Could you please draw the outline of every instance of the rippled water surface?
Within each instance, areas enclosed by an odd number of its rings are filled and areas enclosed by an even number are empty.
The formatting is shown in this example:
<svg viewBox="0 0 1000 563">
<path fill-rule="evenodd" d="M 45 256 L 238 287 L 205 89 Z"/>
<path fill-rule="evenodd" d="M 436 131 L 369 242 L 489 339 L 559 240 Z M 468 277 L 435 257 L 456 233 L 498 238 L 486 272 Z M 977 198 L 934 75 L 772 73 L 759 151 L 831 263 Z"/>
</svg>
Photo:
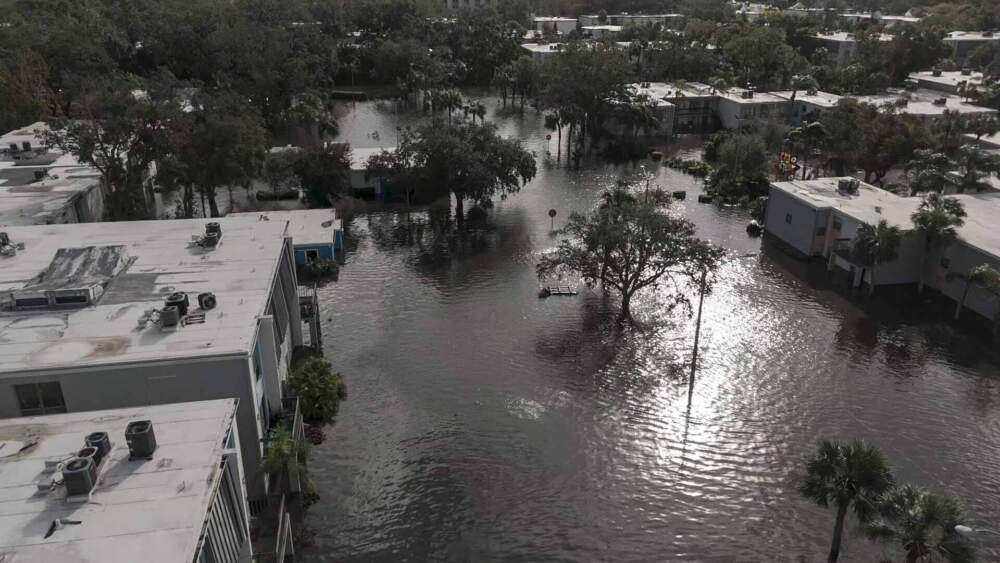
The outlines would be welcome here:
<svg viewBox="0 0 1000 563">
<path fill-rule="evenodd" d="M 536 252 L 553 245 L 547 209 L 558 209 L 557 225 L 573 210 L 589 210 L 602 187 L 630 168 L 595 165 L 572 172 L 544 157 L 549 143 L 536 115 L 524 117 L 495 116 L 504 134 L 520 136 L 539 157 L 539 174 L 527 187 L 491 210 L 487 234 L 446 253 L 427 245 L 404 245 L 393 235 L 403 218 L 389 212 L 355 217 L 348 227 L 354 246 L 338 282 L 321 290 L 327 355 L 347 378 L 350 394 L 325 442 L 312 451 L 311 470 L 323 499 L 311 509 L 306 523 L 318 531 L 317 546 L 302 554 L 309 561 L 483 560 L 563 561 L 817 561 L 825 558 L 834 514 L 799 499 L 792 479 L 820 438 L 867 438 L 883 449 L 904 479 L 959 495 L 981 525 L 1000 526 L 1000 394 L 996 366 L 949 350 L 930 337 L 927 326 L 890 315 L 875 319 L 818 271 L 746 236 L 744 212 L 696 203 L 697 180 L 654 166 L 660 185 L 690 192 L 676 210 L 696 222 L 700 235 L 731 250 L 715 292 L 705 301 L 701 362 L 690 407 L 685 379 L 693 342 L 693 322 L 684 314 L 663 312 L 664 296 L 651 294 L 633 307 L 643 327 L 618 331 L 613 320 L 617 305 L 588 290 L 576 297 L 537 299 Z M 392 145 L 397 124 L 414 120 L 373 104 L 359 104 L 342 118 L 344 137 L 356 146 Z M 841 560 L 874 561 L 883 556 L 902 557 L 849 533 Z M 1000 560 L 1000 545 L 982 539 L 983 560 Z M 699 143 L 681 141 L 671 148 L 692 155 Z"/>
</svg>

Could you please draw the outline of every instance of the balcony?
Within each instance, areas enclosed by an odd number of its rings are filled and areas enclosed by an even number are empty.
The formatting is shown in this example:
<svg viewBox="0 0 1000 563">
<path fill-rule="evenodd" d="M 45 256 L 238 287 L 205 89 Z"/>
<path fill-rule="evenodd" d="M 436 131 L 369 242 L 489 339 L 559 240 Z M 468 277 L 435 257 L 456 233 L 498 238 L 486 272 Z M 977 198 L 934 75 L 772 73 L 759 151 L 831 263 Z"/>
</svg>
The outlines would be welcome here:
<svg viewBox="0 0 1000 563">
<path fill-rule="evenodd" d="M 286 467 L 282 470 L 268 475 L 270 492 L 263 508 L 253 520 L 253 561 L 264 563 L 286 563 L 294 560 L 294 546 L 292 538 L 292 527 L 289 509 L 294 502 L 292 495 L 301 492 L 301 481 L 298 473 Z M 282 400 L 282 411 L 273 420 L 269 430 L 269 436 L 273 437 L 281 430 L 287 430 L 295 443 L 302 443 L 304 439 L 304 427 L 297 397 L 287 397 Z"/>
</svg>

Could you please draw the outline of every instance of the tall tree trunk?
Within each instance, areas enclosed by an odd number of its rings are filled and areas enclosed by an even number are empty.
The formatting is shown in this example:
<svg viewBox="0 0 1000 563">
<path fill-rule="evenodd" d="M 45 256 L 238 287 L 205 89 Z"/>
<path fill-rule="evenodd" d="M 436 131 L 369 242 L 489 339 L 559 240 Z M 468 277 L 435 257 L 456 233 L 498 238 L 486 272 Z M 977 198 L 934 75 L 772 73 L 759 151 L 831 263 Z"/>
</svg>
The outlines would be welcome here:
<svg viewBox="0 0 1000 563">
<path fill-rule="evenodd" d="M 220 217 L 220 213 L 216 199 L 215 187 L 209 187 L 205 190 L 206 192 L 206 199 L 207 197 L 211 217 L 214 218 Z"/>
<path fill-rule="evenodd" d="M 631 302 L 632 294 L 631 292 L 623 291 L 621 295 L 621 308 L 619 317 L 621 321 L 622 320 L 631 319 L 630 302 Z"/>
<path fill-rule="evenodd" d="M 455 193 L 456 203 L 455 209 L 456 217 L 456 223 L 459 229 L 462 230 L 464 226 L 464 202 L 463 198 L 459 195 Z"/>
<path fill-rule="evenodd" d="M 874 295 L 875 289 L 875 283 L 876 265 L 873 264 L 869 271 L 869 296 Z"/>
<path fill-rule="evenodd" d="M 838 508 L 833 536 L 830 550 L 828 558 L 828 563 L 835 563 L 838 561 L 842 540 L 843 532 L 847 510 L 847 503 L 838 506 Z"/>
<path fill-rule="evenodd" d="M 923 294 L 925 285 L 925 278 L 928 259 L 928 255 L 930 248 L 929 243 L 925 248 L 921 264 L 920 272 L 918 278 L 918 294 Z"/>
<path fill-rule="evenodd" d="M 966 283 L 961 299 L 957 302 L 955 311 L 954 316 L 954 320 L 959 320 L 962 311 L 970 289 L 971 283 L 970 279 L 966 279 Z"/>
</svg>

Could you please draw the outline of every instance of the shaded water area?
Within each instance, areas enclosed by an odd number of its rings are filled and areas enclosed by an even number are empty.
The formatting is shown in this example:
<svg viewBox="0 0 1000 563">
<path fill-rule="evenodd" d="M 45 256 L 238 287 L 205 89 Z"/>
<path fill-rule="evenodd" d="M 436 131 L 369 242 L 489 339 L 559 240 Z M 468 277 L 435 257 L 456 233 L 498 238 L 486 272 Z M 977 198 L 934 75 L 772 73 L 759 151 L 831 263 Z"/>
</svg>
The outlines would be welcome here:
<svg viewBox="0 0 1000 563">
<path fill-rule="evenodd" d="M 696 203 L 699 180 L 650 164 L 661 186 L 689 191 L 676 210 L 696 222 L 700 235 L 730 249 L 715 292 L 705 302 L 700 366 L 690 407 L 685 375 L 693 344 L 693 321 L 681 311 L 663 312 L 665 296 L 652 293 L 632 306 L 643 326 L 619 331 L 613 321 L 618 304 L 589 289 L 576 297 L 537 299 L 536 253 L 555 244 L 547 211 L 557 209 L 556 227 L 573 210 L 588 211 L 605 185 L 632 167 L 592 164 L 573 172 L 544 158 L 548 143 L 540 119 L 530 111 L 526 116 L 493 116 L 504 134 L 519 136 L 539 157 L 539 176 L 518 194 L 496 204 L 480 242 L 446 248 L 405 244 L 393 234 L 404 219 L 390 212 L 355 217 L 348 227 L 353 246 L 338 282 L 321 290 L 327 356 L 346 377 L 350 394 L 326 440 L 311 452 L 311 473 L 323 499 L 308 512 L 307 524 L 318 531 L 317 546 L 301 554 L 307 561 L 554 561 L 817 561 L 825 558 L 835 514 L 798 498 L 793 478 L 821 438 L 866 438 L 885 450 L 901 479 L 956 494 L 982 526 L 1000 526 L 1000 385 L 995 364 L 940 344 L 912 308 L 885 306 L 874 316 L 818 269 L 791 258 L 745 234 L 746 212 Z M 356 146 L 391 145 L 398 118 L 390 108 L 360 103 L 341 119 L 345 138 Z M 848 532 L 842 561 L 902 560 L 901 554 L 871 543 Z M 1000 544 L 987 537 L 977 540 L 984 560 L 1000 560 Z M 698 154 L 697 138 L 673 146 L 688 157 Z"/>
</svg>

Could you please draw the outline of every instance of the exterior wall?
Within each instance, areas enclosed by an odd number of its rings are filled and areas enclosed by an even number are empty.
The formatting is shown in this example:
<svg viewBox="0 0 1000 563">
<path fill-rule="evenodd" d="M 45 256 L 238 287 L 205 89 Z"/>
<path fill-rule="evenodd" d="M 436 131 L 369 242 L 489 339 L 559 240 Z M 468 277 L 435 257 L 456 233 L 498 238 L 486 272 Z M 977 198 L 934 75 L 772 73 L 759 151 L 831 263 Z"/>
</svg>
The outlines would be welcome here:
<svg viewBox="0 0 1000 563">
<path fill-rule="evenodd" d="M 573 31 L 577 28 L 577 20 L 555 21 L 535 20 L 535 28 L 538 32 L 545 33 L 546 31 L 551 32 L 556 32 L 562 34 L 567 34 Z"/>
<path fill-rule="evenodd" d="M 710 97 L 674 97 L 669 100 L 674 106 L 674 122 L 673 133 L 690 132 L 703 132 L 712 131 L 717 128 L 719 100 L 716 96 Z"/>
<path fill-rule="evenodd" d="M 718 104 L 719 119 L 723 127 L 729 129 L 738 129 L 741 123 L 745 124 L 754 121 L 766 121 L 773 118 L 785 119 L 785 115 L 788 105 L 787 101 L 780 101 L 753 103 L 742 103 L 720 97 Z"/>
<path fill-rule="evenodd" d="M 768 233 L 776 237 L 804 256 L 814 256 L 814 240 L 816 231 L 819 224 L 817 210 L 780 190 L 771 189 L 768 199 L 765 220 L 765 228 Z"/>
<path fill-rule="evenodd" d="M 675 108 L 671 105 L 661 105 L 654 108 L 654 112 L 659 120 L 660 126 L 654 129 L 644 129 L 640 128 L 638 132 L 638 137 L 642 138 L 657 137 L 668 137 L 673 135 L 675 119 Z M 632 127 L 619 121 L 614 118 L 610 118 L 603 126 L 610 134 L 621 137 L 631 137 L 633 133 Z"/>
<path fill-rule="evenodd" d="M 498 0 L 447 0 L 447 7 L 449 11 L 459 11 L 465 9 L 475 9 L 489 7 L 497 8 Z"/>
<path fill-rule="evenodd" d="M 64 369 L 39 372 L 16 372 L 0 375 L 0 418 L 21 417 L 13 386 L 21 383 L 60 382 L 67 412 L 77 412 L 205 400 L 235 398 L 239 400 L 236 418 L 239 433 L 245 473 L 252 480 L 261 456 L 259 421 L 261 417 L 252 368 L 247 357 L 230 356 L 197 360 Z"/>
<path fill-rule="evenodd" d="M 937 288 L 945 295 L 957 302 L 961 299 L 966 287 L 965 281 L 955 277 L 949 278 L 948 273 L 966 275 L 974 268 L 983 264 L 988 264 L 1000 271 L 1000 259 L 970 246 L 962 241 L 956 241 L 944 250 L 937 250 L 928 260 L 927 282 L 929 286 Z M 964 306 L 989 319 L 994 319 L 1000 312 L 1000 304 L 987 291 L 971 285 Z M 947 268 L 942 266 L 942 258 L 947 258 Z"/>
<path fill-rule="evenodd" d="M 974 52 L 981 47 L 989 44 L 996 39 L 966 39 L 958 40 L 945 38 L 944 41 L 952 50 L 952 59 L 961 64 Z"/>
</svg>

